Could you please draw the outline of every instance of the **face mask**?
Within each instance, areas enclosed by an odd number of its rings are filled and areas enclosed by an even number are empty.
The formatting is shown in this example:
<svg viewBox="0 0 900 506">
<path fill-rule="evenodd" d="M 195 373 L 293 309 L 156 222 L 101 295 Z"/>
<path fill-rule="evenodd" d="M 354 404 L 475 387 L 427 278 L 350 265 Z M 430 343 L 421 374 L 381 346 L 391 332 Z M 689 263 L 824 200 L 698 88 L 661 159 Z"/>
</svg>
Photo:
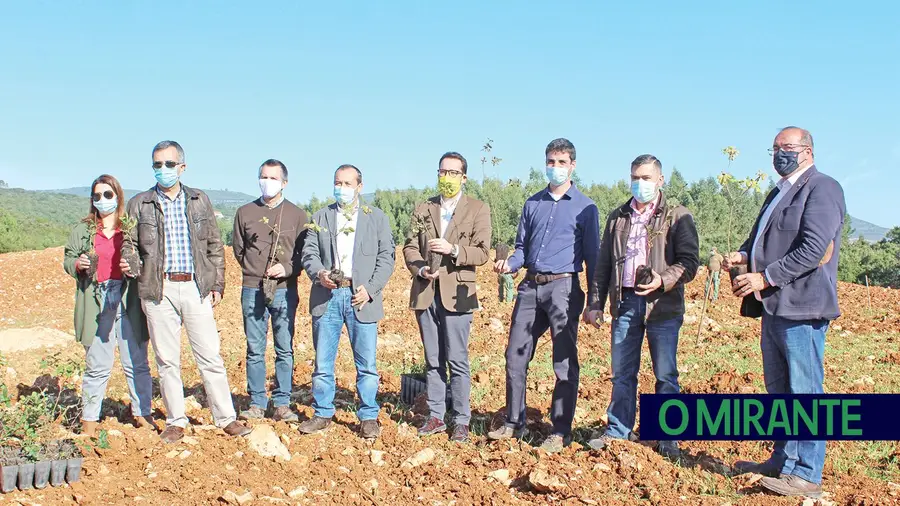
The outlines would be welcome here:
<svg viewBox="0 0 900 506">
<path fill-rule="evenodd" d="M 108 215 L 117 209 L 118 205 L 117 198 L 113 197 L 115 198 L 110 199 L 106 199 L 102 198 L 98 201 L 94 201 L 93 205 L 101 215 L 105 216 Z"/>
<path fill-rule="evenodd" d="M 639 202 L 643 204 L 649 203 L 656 198 L 657 192 L 657 187 L 655 182 L 641 179 L 640 180 L 632 181 L 631 190 L 633 197 Z"/>
<path fill-rule="evenodd" d="M 548 166 L 546 169 L 546 175 L 552 185 L 557 186 L 564 184 L 569 179 L 568 172 L 568 168 L 559 166 L 553 167 Z"/>
<path fill-rule="evenodd" d="M 259 179 L 259 185 L 262 196 L 266 199 L 271 199 L 277 195 L 281 192 L 283 188 L 282 181 L 269 179 Z"/>
<path fill-rule="evenodd" d="M 356 195 L 356 190 L 352 188 L 341 186 L 334 186 L 334 197 L 339 204 L 343 206 L 349 204 L 355 199 Z"/>
<path fill-rule="evenodd" d="M 159 169 L 155 169 L 155 177 L 160 186 L 164 188 L 171 188 L 178 182 L 179 176 L 177 167 L 170 168 L 166 167 Z"/>
<path fill-rule="evenodd" d="M 786 177 L 795 171 L 798 167 L 798 160 L 799 152 L 793 152 L 780 150 L 773 155 L 773 166 L 778 174 L 783 177 Z"/>
<path fill-rule="evenodd" d="M 457 195 L 461 191 L 462 180 L 461 178 L 446 176 L 439 176 L 438 183 L 438 190 L 444 198 L 451 198 Z"/>
</svg>

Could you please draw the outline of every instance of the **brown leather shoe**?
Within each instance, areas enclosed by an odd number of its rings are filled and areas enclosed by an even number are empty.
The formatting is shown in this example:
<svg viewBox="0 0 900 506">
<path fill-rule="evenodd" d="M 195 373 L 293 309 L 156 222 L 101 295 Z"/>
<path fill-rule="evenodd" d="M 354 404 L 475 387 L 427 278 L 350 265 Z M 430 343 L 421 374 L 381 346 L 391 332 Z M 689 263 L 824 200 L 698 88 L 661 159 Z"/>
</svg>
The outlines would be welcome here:
<svg viewBox="0 0 900 506">
<path fill-rule="evenodd" d="M 381 428 L 377 420 L 365 420 L 360 422 L 360 436 L 365 439 L 375 439 L 379 437 L 381 432 Z"/>
<path fill-rule="evenodd" d="M 783 496 L 801 496 L 816 499 L 820 498 L 823 493 L 821 485 L 813 483 L 794 475 L 789 475 L 781 474 L 779 478 L 766 477 L 759 481 L 764 488 Z"/>
<path fill-rule="evenodd" d="M 174 443 L 180 440 L 184 437 L 184 429 L 180 427 L 176 426 L 167 426 L 164 431 L 160 434 L 160 438 L 165 444 L 169 444 Z"/>
<path fill-rule="evenodd" d="M 223 429 L 226 434 L 230 436 L 245 436 L 251 433 L 252 429 L 238 421 L 235 420 L 227 425 Z"/>
<path fill-rule="evenodd" d="M 315 434 L 323 431 L 330 427 L 333 419 L 329 418 L 314 416 L 312 418 L 300 424 L 298 428 L 299 432 L 306 434 Z"/>
<path fill-rule="evenodd" d="M 97 430 L 99 423 L 98 421 L 82 421 L 81 429 L 81 433 L 87 436 L 92 437 L 96 436 Z"/>
<path fill-rule="evenodd" d="M 150 429 L 157 433 L 159 432 L 159 428 L 152 416 L 145 416 L 141 417 L 135 417 L 133 421 L 133 425 L 138 429 Z"/>
<path fill-rule="evenodd" d="M 442 432 L 446 431 L 447 427 L 445 423 L 441 420 L 435 417 L 430 417 L 425 424 L 420 427 L 417 431 L 419 436 L 428 436 Z"/>
<path fill-rule="evenodd" d="M 297 414 L 292 411 L 290 406 L 280 406 L 275 408 L 272 418 L 276 422 L 280 421 L 287 422 L 298 422 L 299 418 Z"/>
</svg>

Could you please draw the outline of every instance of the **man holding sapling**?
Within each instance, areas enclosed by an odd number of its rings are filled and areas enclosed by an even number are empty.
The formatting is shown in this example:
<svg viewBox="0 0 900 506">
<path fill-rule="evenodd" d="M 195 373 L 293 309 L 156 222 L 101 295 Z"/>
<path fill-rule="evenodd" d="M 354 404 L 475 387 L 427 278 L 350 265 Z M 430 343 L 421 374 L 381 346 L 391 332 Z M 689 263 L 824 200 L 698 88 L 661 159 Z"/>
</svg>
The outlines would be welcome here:
<svg viewBox="0 0 900 506">
<path fill-rule="evenodd" d="M 438 189 L 441 194 L 416 207 L 411 220 L 412 225 L 403 250 L 406 265 L 413 276 L 410 294 L 410 308 L 415 311 L 425 353 L 427 392 L 430 417 L 418 431 L 421 437 L 447 431 L 444 419 L 446 409 L 447 371 L 449 366 L 451 396 L 455 417 L 450 440 L 465 443 L 469 437 L 471 379 L 468 355 L 469 336 L 474 312 L 479 306 L 476 290 L 476 267 L 488 262 L 492 230 L 489 205 L 463 194 L 462 187 L 466 180 L 467 162 L 460 153 L 448 152 L 440 158 L 438 172 Z M 433 262 L 425 260 L 430 256 L 434 258 Z"/>
<path fill-rule="evenodd" d="M 123 273 L 138 279 L 138 292 L 145 314 L 159 372 L 161 393 L 167 413 L 166 428 L 160 436 L 164 443 L 174 443 L 182 438 L 189 421 L 185 413 L 184 390 L 181 375 L 181 329 L 184 324 L 194 357 L 202 377 L 207 398 L 216 425 L 229 436 L 245 436 L 252 430 L 237 420 L 223 360 L 220 353 L 220 340 L 212 308 L 221 301 L 225 283 L 224 247 L 211 202 L 205 193 L 181 184 L 180 177 L 186 168 L 183 149 L 176 141 L 161 141 L 152 150 L 152 166 L 157 183 L 154 187 L 133 197 L 127 205 L 127 214 L 137 219 L 137 226 L 124 235 L 125 250 L 137 249 L 140 259 L 134 266 L 124 256 L 120 264 Z"/>
<path fill-rule="evenodd" d="M 593 449 L 603 449 L 611 439 L 629 439 L 635 424 L 638 376 L 643 338 L 646 332 L 653 370 L 656 377 L 655 393 L 660 394 L 679 394 L 678 373 L 676 356 L 679 333 L 685 312 L 684 285 L 694 278 L 699 266 L 699 238 L 691 213 L 684 207 L 667 201 L 661 189 L 664 183 L 661 162 L 653 155 L 646 154 L 638 157 L 631 163 L 631 184 L 632 198 L 609 214 L 603 234 L 596 273 L 589 285 L 589 303 L 588 322 L 599 329 L 604 321 L 604 310 L 607 298 L 612 319 L 611 346 L 612 398 L 607 410 L 608 426 L 604 435 L 588 442 Z M 660 441 L 656 451 L 665 457 L 676 460 L 681 454 L 675 441 Z"/>
<path fill-rule="evenodd" d="M 761 318 L 761 349 L 766 388 L 769 394 L 823 394 L 825 337 L 831 321 L 840 315 L 836 283 L 841 238 L 846 207 L 842 186 L 835 180 L 815 168 L 813 138 L 807 130 L 787 126 L 777 135 L 769 152 L 773 157 L 773 167 L 782 178 L 767 197 L 749 236 L 739 250 L 728 254 L 722 265 L 726 269 L 739 265 L 749 266 L 749 271 L 733 279 L 733 294 L 743 298 L 740 315 Z M 821 441 L 775 441 L 772 455 L 763 463 L 738 461 L 733 468 L 740 473 L 751 472 L 766 475 L 760 482 L 764 487 L 780 495 L 819 498 L 822 494 L 821 482 L 826 445 Z"/>
<path fill-rule="evenodd" d="M 283 191 L 288 183 L 288 170 L 282 162 L 270 158 L 259 169 L 260 198 L 239 208 L 234 219 L 233 240 L 233 252 L 242 270 L 243 278 L 241 300 L 245 333 L 247 338 L 247 385 L 250 402 L 250 408 L 241 412 L 239 418 L 247 420 L 264 418 L 269 404 L 266 392 L 266 373 L 265 354 L 269 319 L 271 318 L 275 355 L 275 389 L 272 395 L 273 421 L 298 422 L 298 416 L 290 409 L 290 396 L 292 391 L 294 323 L 299 299 L 297 289 L 297 276 L 301 268 L 300 260 L 307 219 L 306 212 L 284 198 Z"/>
<path fill-rule="evenodd" d="M 357 414 L 360 421 L 360 436 L 368 440 L 379 437 L 380 429 L 377 419 L 379 407 L 376 401 L 379 380 L 376 365 L 377 322 L 384 317 L 382 292 L 394 269 L 395 249 L 389 220 L 380 209 L 363 204 L 360 199 L 363 184 L 361 171 L 353 165 L 341 165 L 334 173 L 334 195 L 336 203 L 316 212 L 307 226 L 308 230 L 302 251 L 302 266 L 313 282 L 309 301 L 316 359 L 312 380 L 314 417 L 300 424 L 299 431 L 308 434 L 320 432 L 331 426 L 334 411 L 335 381 L 334 370 L 341 330 L 346 324 L 357 371 L 356 387 L 360 402 Z"/>
<path fill-rule="evenodd" d="M 575 147 L 567 139 L 555 139 L 545 149 L 546 173 L 550 185 L 526 200 L 519 223 L 514 254 L 508 259 L 498 259 L 494 267 L 497 273 L 510 273 L 526 267 L 525 279 L 520 283 L 513 311 L 506 357 L 506 419 L 504 425 L 488 433 L 488 439 L 497 440 L 523 437 L 526 425 L 526 375 L 538 340 L 549 328 L 552 341 L 552 357 L 556 378 L 551 407 L 552 433 L 540 447 L 549 453 L 559 452 L 570 443 L 579 383 L 579 368 L 577 348 L 577 331 L 585 301 L 585 295 L 579 283 L 579 272 L 586 270 L 588 279 L 593 278 L 599 250 L 599 218 L 596 204 L 573 185 L 571 177 L 576 165 Z"/>
</svg>

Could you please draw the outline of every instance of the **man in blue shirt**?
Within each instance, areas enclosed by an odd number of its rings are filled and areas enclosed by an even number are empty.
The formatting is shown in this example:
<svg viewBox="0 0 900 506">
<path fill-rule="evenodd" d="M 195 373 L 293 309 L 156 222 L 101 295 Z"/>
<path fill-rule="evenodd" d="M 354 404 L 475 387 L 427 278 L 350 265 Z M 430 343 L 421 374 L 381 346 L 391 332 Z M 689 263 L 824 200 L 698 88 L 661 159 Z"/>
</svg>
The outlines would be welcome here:
<svg viewBox="0 0 900 506">
<path fill-rule="evenodd" d="M 488 434 L 489 439 L 497 440 L 522 437 L 525 431 L 526 385 L 527 370 L 539 338 L 549 329 L 553 344 L 552 354 L 556 383 L 553 394 L 551 412 L 553 431 L 541 447 L 549 453 L 559 452 L 571 442 L 571 433 L 579 382 L 579 367 L 576 342 L 579 319 L 585 306 L 585 294 L 580 285 L 578 273 L 586 266 L 587 280 L 593 279 L 599 253 L 599 214 L 595 203 L 572 184 L 571 177 L 576 165 L 576 151 L 572 143 L 565 139 L 555 139 L 545 149 L 547 175 L 550 185 L 526 200 L 519 223 L 514 254 L 507 260 L 497 260 L 494 271 L 505 273 L 526 269 L 525 279 L 520 283 L 513 312 L 506 358 L 506 389 L 507 411 L 504 425 Z"/>
</svg>

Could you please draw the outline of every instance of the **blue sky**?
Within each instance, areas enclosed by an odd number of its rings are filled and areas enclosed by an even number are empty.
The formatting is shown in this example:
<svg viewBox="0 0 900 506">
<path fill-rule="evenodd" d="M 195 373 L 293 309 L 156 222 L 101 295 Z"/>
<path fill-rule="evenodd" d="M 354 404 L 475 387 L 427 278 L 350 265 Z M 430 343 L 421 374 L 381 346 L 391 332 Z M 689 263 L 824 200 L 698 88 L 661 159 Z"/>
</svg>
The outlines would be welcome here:
<svg viewBox="0 0 900 506">
<path fill-rule="evenodd" d="M 493 174 L 506 178 L 526 175 L 530 166 L 542 167 L 544 146 L 555 137 L 568 137 L 578 148 L 578 171 L 584 180 L 610 183 L 627 176 L 631 159 L 647 151 L 660 157 L 668 174 L 674 164 L 689 180 L 716 174 L 727 165 L 720 149 L 734 144 L 741 152 L 732 169 L 740 176 L 764 169 L 774 176 L 766 149 L 779 128 L 792 123 L 812 130 L 817 145 L 817 166 L 843 183 L 851 214 L 883 226 L 900 225 L 900 202 L 893 185 L 900 162 L 900 39 L 896 29 L 900 4 L 829 2 L 601 2 L 592 1 L 524 2 L 267 2 L 265 7 L 238 2 L 61 2 L 4 2 L 0 24 L 0 177 L 15 187 L 46 189 L 87 185 L 97 174 L 111 172 L 131 189 L 151 186 L 150 149 L 158 140 L 175 139 L 185 146 L 188 165 L 185 184 L 257 194 L 256 169 L 265 158 L 281 158 L 292 171 L 288 197 L 297 200 L 330 194 L 333 169 L 343 162 L 362 168 L 367 190 L 433 184 L 438 157 L 447 150 L 461 151 L 470 161 L 470 176 L 480 175 L 480 147 L 489 136 L 503 162 Z"/>
</svg>

